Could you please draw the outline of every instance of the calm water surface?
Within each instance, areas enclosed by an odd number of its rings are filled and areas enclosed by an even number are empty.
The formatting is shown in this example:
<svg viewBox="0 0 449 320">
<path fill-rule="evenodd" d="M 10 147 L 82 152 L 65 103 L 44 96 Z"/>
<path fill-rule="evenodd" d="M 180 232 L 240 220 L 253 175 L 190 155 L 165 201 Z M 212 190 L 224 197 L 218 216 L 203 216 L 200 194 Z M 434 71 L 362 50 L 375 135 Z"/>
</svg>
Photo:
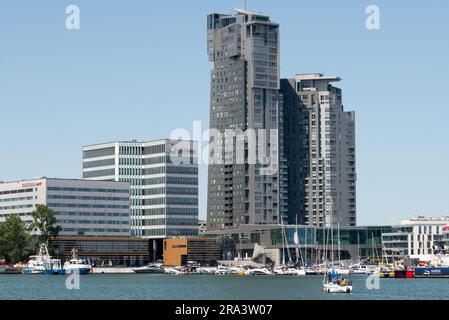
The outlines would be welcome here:
<svg viewBox="0 0 449 320">
<path fill-rule="evenodd" d="M 216 299 L 223 300 L 259 299 L 263 300 L 286 299 L 290 300 L 310 299 L 314 300 L 323 299 L 357 300 L 362 299 L 374 300 L 381 299 L 449 299 L 449 279 L 380 279 L 380 288 L 376 290 L 368 290 L 365 284 L 367 276 L 352 276 L 354 292 L 350 294 L 327 294 L 322 291 L 322 276 L 308 276 L 302 277 L 280 276 L 271 277 L 259 276 L 217 276 L 195 275 L 180 276 L 172 275 L 146 275 L 142 274 L 122 275 L 98 275 L 80 276 L 80 290 L 66 290 L 66 276 L 20 275 L 0 275 L 0 299 L 34 299 L 38 300 L 47 299 L 157 299 Z"/>
</svg>

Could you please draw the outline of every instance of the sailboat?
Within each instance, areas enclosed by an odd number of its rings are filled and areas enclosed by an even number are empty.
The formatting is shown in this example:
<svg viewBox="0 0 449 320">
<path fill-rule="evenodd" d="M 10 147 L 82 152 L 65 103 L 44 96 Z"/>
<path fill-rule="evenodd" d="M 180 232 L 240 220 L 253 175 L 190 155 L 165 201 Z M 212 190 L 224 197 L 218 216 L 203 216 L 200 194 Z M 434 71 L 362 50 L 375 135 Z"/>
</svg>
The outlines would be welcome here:
<svg viewBox="0 0 449 320">
<path fill-rule="evenodd" d="M 298 253 L 299 245 L 299 239 L 297 229 L 294 234 L 294 241 L 297 248 L 296 250 L 297 259 L 296 264 L 293 263 L 291 255 L 287 237 L 284 226 L 283 221 L 281 221 L 283 246 L 282 253 L 282 264 L 274 268 L 273 271 L 276 275 L 292 275 L 303 276 L 307 274 L 304 268 L 298 268 L 299 260 L 299 251 Z M 285 257 L 285 249 L 287 249 L 288 259 L 289 259 L 288 264 L 286 264 Z"/>
<path fill-rule="evenodd" d="M 353 289 L 352 282 L 342 277 L 339 277 L 338 269 L 334 269 L 334 248 L 333 217 L 332 219 L 333 206 L 332 197 L 331 199 L 331 214 L 330 218 L 331 244 L 331 261 L 330 268 L 328 268 L 323 280 L 323 290 L 328 293 L 351 293 Z"/>
<path fill-rule="evenodd" d="M 341 251 L 340 232 L 340 222 L 338 222 L 337 229 L 338 248 L 338 267 L 336 268 L 336 272 L 341 275 L 348 275 L 350 274 L 350 270 L 349 267 L 346 267 L 342 265 L 341 260 Z"/>
</svg>

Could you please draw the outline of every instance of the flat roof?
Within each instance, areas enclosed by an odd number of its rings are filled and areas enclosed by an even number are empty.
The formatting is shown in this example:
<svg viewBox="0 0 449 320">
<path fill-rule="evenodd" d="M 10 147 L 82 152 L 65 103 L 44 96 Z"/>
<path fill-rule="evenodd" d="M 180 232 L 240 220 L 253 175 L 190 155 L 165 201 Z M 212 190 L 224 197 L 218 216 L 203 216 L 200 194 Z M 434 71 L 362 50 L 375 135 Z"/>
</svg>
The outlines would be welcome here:
<svg viewBox="0 0 449 320">
<path fill-rule="evenodd" d="M 142 144 L 161 143 L 169 141 L 184 142 L 198 142 L 195 140 L 180 140 L 167 138 L 164 138 L 160 139 L 147 141 L 129 140 L 120 140 L 109 142 L 100 143 L 87 145 L 83 146 L 83 150 L 86 148 L 90 148 L 102 146 L 108 147 L 107 146 L 115 145 L 116 143 L 120 144 L 122 143 L 137 144 L 141 145 Z"/>
<path fill-rule="evenodd" d="M 250 15 L 260 16 L 269 18 L 269 16 L 265 14 L 259 12 L 251 11 L 246 9 L 240 8 L 233 8 L 230 10 L 239 14 Z"/>
<path fill-rule="evenodd" d="M 337 82 L 342 80 L 341 79 L 341 78 L 337 76 L 324 76 L 323 74 L 319 73 L 305 73 L 303 74 L 297 74 L 295 75 L 295 79 L 296 81 L 307 80 L 327 81 Z"/>
<path fill-rule="evenodd" d="M 0 181 L 0 185 L 5 184 L 19 183 L 28 182 L 32 182 L 40 180 L 49 180 L 68 181 L 79 181 L 93 183 L 114 183 L 129 184 L 128 182 L 118 181 L 97 180 L 93 180 L 78 178 L 56 178 L 48 177 L 42 176 L 44 177 L 40 177 L 29 179 L 25 179 L 10 181 Z"/>
</svg>

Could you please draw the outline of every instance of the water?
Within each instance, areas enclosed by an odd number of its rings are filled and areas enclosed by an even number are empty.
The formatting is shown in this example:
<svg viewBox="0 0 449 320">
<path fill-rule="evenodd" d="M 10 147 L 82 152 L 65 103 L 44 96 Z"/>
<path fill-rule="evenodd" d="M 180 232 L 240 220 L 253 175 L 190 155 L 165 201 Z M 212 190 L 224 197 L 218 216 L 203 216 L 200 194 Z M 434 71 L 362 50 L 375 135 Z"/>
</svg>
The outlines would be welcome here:
<svg viewBox="0 0 449 320">
<path fill-rule="evenodd" d="M 111 275 L 100 274 L 96 275 L 80 276 L 80 290 L 67 290 L 66 285 L 67 276 L 15 275 L 0 275 L 0 299 L 30 299 L 35 300 L 58 299 L 112 299 L 116 300 L 137 299 L 141 300 L 152 299 L 168 299 L 173 300 L 184 299 L 213 300 L 242 300 L 246 299 L 271 300 L 281 299 L 294 300 L 308 299 L 315 300 L 335 299 L 344 300 L 373 300 L 384 299 L 389 300 L 432 299 L 449 299 L 449 279 L 380 279 L 378 290 L 370 290 L 365 286 L 366 276 L 351 276 L 354 290 L 353 294 L 327 294 L 322 291 L 322 276 L 307 276 L 303 277 L 285 276 L 217 276 L 195 275 L 178 276 L 174 275 L 153 275 L 149 274 Z"/>
</svg>

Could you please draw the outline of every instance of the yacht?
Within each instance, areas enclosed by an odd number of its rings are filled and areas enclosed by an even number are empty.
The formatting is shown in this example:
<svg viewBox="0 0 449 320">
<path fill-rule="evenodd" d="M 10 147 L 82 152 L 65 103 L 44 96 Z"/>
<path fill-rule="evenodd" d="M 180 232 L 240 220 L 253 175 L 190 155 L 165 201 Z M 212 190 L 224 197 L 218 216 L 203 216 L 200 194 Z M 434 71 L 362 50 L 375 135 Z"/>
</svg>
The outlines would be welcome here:
<svg viewBox="0 0 449 320">
<path fill-rule="evenodd" d="M 298 268 L 282 266 L 278 266 L 279 267 L 275 267 L 273 270 L 276 275 L 288 275 L 305 276 L 306 274 L 306 270 L 303 268 Z"/>
<path fill-rule="evenodd" d="M 137 273 L 156 274 L 166 273 L 165 272 L 164 267 L 162 263 L 151 263 L 146 266 L 138 268 L 133 269 L 134 272 Z"/>
<path fill-rule="evenodd" d="M 246 272 L 247 275 L 274 275 L 274 272 L 273 272 L 266 268 L 255 268 L 251 269 L 248 269 Z"/>
</svg>

